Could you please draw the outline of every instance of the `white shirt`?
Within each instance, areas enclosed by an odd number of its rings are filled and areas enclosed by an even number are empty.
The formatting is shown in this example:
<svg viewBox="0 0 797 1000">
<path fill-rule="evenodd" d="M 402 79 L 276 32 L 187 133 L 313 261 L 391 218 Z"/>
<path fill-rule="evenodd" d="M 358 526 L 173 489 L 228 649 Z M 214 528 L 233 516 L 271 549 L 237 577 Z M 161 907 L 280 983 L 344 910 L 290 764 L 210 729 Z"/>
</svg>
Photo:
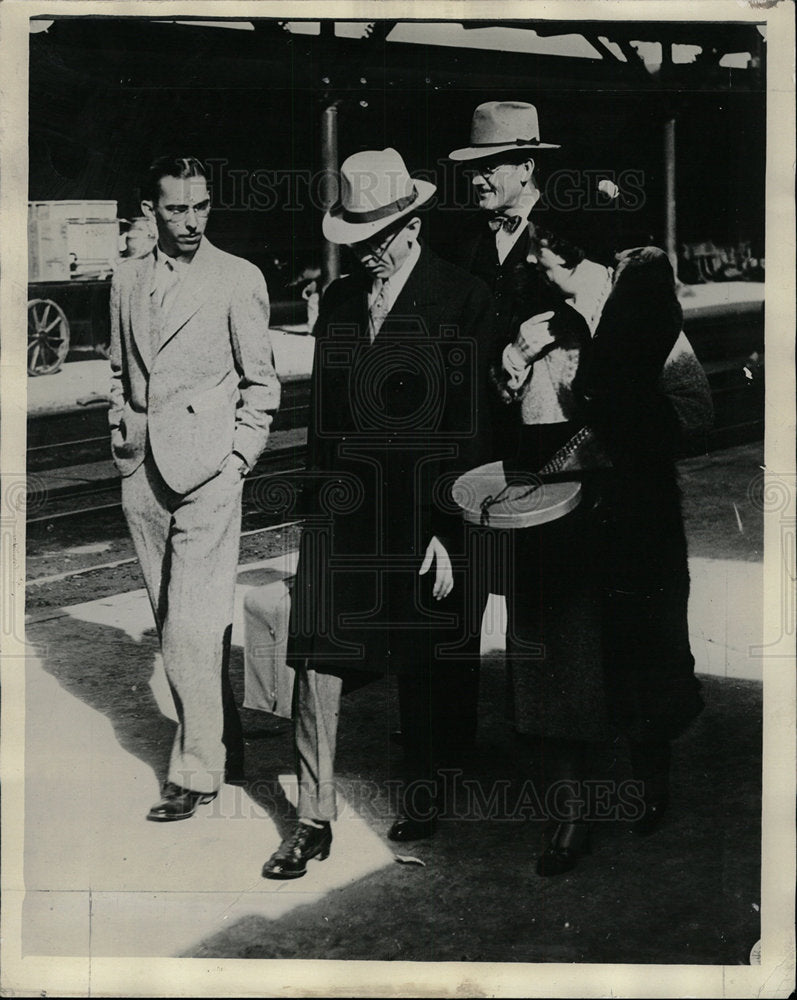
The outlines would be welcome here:
<svg viewBox="0 0 797 1000">
<path fill-rule="evenodd" d="M 157 245 L 154 249 L 155 264 L 154 275 L 154 288 L 162 308 L 169 305 L 173 298 L 173 294 L 178 286 L 185 276 L 190 263 L 172 258 Z"/>
<path fill-rule="evenodd" d="M 495 231 L 496 246 L 499 262 L 502 264 L 520 237 L 528 220 L 531 210 L 539 199 L 540 193 L 535 189 L 527 195 L 522 196 L 517 205 L 502 211 L 498 214 L 509 216 L 520 216 L 521 223 L 512 234 L 502 227 Z"/>
</svg>

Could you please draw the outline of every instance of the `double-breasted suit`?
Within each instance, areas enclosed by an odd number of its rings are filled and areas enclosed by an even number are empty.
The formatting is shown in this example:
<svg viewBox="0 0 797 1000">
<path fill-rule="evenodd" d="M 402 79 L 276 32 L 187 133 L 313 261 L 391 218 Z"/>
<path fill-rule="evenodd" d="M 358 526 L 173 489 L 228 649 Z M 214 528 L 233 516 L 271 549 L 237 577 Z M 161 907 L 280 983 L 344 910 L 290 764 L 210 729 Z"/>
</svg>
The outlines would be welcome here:
<svg viewBox="0 0 797 1000">
<path fill-rule="evenodd" d="M 122 479 L 123 506 L 143 571 L 162 645 L 165 669 L 174 695 L 179 721 L 169 768 L 169 780 L 191 791 L 215 792 L 224 774 L 222 686 L 226 687 L 226 700 L 234 710 L 223 664 L 229 646 L 240 529 L 242 466 L 230 460 L 234 451 L 251 469 L 266 446 L 270 423 L 281 399 L 268 332 L 269 306 L 266 284 L 259 270 L 248 262 L 221 251 L 203 237 L 168 306 L 162 308 L 156 272 L 156 253 L 121 263 L 114 276 L 111 294 L 111 448 Z"/>
</svg>

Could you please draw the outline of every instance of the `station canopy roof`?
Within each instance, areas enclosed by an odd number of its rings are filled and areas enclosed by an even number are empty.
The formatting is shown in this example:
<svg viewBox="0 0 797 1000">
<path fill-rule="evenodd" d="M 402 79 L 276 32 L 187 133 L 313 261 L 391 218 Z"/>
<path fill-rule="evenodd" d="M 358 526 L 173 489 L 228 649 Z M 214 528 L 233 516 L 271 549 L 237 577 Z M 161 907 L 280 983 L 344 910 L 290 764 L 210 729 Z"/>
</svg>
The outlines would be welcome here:
<svg viewBox="0 0 797 1000">
<path fill-rule="evenodd" d="M 376 37 L 393 42 L 442 45 L 465 48 L 493 49 L 577 58 L 615 60 L 619 62 L 641 62 L 652 69 L 662 62 L 691 63 L 701 55 L 725 65 L 742 68 L 755 56 L 763 41 L 764 29 L 751 22 L 535 20 L 398 21 L 385 20 L 376 22 L 350 21 L 327 22 L 326 29 L 337 37 Z M 322 28 L 319 21 L 284 21 L 284 28 L 293 33 L 318 34 Z"/>
</svg>

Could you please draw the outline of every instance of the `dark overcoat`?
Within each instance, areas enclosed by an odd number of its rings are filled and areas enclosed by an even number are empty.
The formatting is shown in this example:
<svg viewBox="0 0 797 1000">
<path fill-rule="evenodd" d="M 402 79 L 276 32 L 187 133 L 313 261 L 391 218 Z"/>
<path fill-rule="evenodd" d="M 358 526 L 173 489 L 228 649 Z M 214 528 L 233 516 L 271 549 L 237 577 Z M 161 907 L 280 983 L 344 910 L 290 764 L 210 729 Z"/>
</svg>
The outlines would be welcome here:
<svg viewBox="0 0 797 1000">
<path fill-rule="evenodd" d="M 636 741 L 673 738 L 686 728 L 703 707 L 687 630 L 689 573 L 675 462 L 679 433 L 677 416 L 659 384 L 663 365 L 680 333 L 682 318 L 670 266 L 664 252 L 652 247 L 625 252 L 616 272 L 614 285 L 591 343 L 583 319 L 567 307 L 569 323 L 584 325 L 583 347 L 573 392 L 580 413 L 572 423 L 524 429 L 535 432 L 520 464 L 536 470 L 560 443 L 584 421 L 595 430 L 612 467 L 584 473 L 581 507 L 560 521 L 516 534 L 516 566 L 508 595 L 510 632 L 507 641 L 513 684 L 515 722 L 522 732 L 596 740 L 616 730 Z"/>
<path fill-rule="evenodd" d="M 527 261 L 531 239 L 528 225 L 524 225 L 520 234 L 503 262 L 499 262 L 495 234 L 489 227 L 487 213 L 479 212 L 464 222 L 457 244 L 452 248 L 451 259 L 459 266 L 484 281 L 492 295 L 493 341 L 486 353 L 488 375 L 501 370 L 500 359 L 505 346 L 513 341 L 522 322 L 534 315 L 560 306 L 562 300 L 544 280 L 535 266 Z M 514 403 L 505 406 L 495 390 L 490 393 L 493 458 L 513 457 L 521 446 L 519 406 Z M 539 202 L 531 216 L 539 216 Z"/>
<path fill-rule="evenodd" d="M 317 325 L 303 503 L 304 525 L 292 605 L 288 657 L 291 664 L 339 674 L 354 670 L 404 672 L 426 670 L 434 659 L 450 657 L 462 639 L 466 565 L 462 516 L 450 497 L 450 486 L 458 474 L 486 460 L 483 439 L 487 382 L 481 346 L 491 338 L 490 294 L 483 283 L 424 249 L 373 343 L 369 337 L 367 299 L 371 279 L 360 273 L 335 281 L 324 294 Z M 438 603 L 432 595 L 435 571 L 419 576 L 423 555 L 433 535 L 444 541 L 454 564 L 454 591 Z"/>
<path fill-rule="evenodd" d="M 685 728 L 703 708 L 690 647 L 687 617 L 689 586 L 687 551 L 675 462 L 680 437 L 676 413 L 659 385 L 662 368 L 681 330 L 682 316 L 667 255 L 654 246 L 624 252 L 615 274 L 614 287 L 603 309 L 587 363 L 579 372 L 579 389 L 583 393 L 586 419 L 599 435 L 613 467 L 596 475 L 598 498 L 593 523 L 604 601 L 604 656 L 608 699 L 615 724 L 634 740 L 673 738 Z"/>
</svg>

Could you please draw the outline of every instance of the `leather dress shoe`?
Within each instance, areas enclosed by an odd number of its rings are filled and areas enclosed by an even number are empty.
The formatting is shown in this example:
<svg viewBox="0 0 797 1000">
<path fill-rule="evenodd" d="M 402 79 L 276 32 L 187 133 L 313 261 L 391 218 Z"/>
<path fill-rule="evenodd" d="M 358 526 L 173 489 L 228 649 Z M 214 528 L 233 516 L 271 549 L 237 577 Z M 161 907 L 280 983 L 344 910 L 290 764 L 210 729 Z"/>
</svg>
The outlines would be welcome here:
<svg viewBox="0 0 797 1000">
<path fill-rule="evenodd" d="M 404 842 L 431 838 L 436 831 L 437 823 L 435 818 L 424 820 L 413 819 L 402 816 L 394 821 L 387 835 L 391 841 Z"/>
<path fill-rule="evenodd" d="M 211 802 L 216 796 L 218 792 L 198 792 L 184 788 L 172 782 L 166 782 L 162 788 L 162 800 L 152 806 L 147 816 L 147 820 L 158 822 L 176 821 L 189 818 L 193 815 L 199 805 Z"/>
<path fill-rule="evenodd" d="M 539 876 L 546 877 L 562 874 L 575 868 L 581 856 L 590 852 L 590 826 L 584 822 L 573 822 L 569 823 L 558 823 L 544 851 L 537 860 L 536 871 Z"/>
<path fill-rule="evenodd" d="M 641 816 L 634 824 L 632 828 L 634 834 L 639 837 L 647 837 L 657 831 L 662 824 L 669 805 L 669 796 L 666 792 L 654 796 L 646 797 L 643 801 L 643 811 Z"/>
<path fill-rule="evenodd" d="M 307 862 L 312 859 L 324 860 L 329 856 L 332 839 L 331 827 L 328 821 L 318 828 L 300 822 L 291 837 L 285 839 L 277 850 L 265 863 L 262 869 L 262 877 L 269 879 L 285 880 L 303 877 L 307 871 Z"/>
</svg>

